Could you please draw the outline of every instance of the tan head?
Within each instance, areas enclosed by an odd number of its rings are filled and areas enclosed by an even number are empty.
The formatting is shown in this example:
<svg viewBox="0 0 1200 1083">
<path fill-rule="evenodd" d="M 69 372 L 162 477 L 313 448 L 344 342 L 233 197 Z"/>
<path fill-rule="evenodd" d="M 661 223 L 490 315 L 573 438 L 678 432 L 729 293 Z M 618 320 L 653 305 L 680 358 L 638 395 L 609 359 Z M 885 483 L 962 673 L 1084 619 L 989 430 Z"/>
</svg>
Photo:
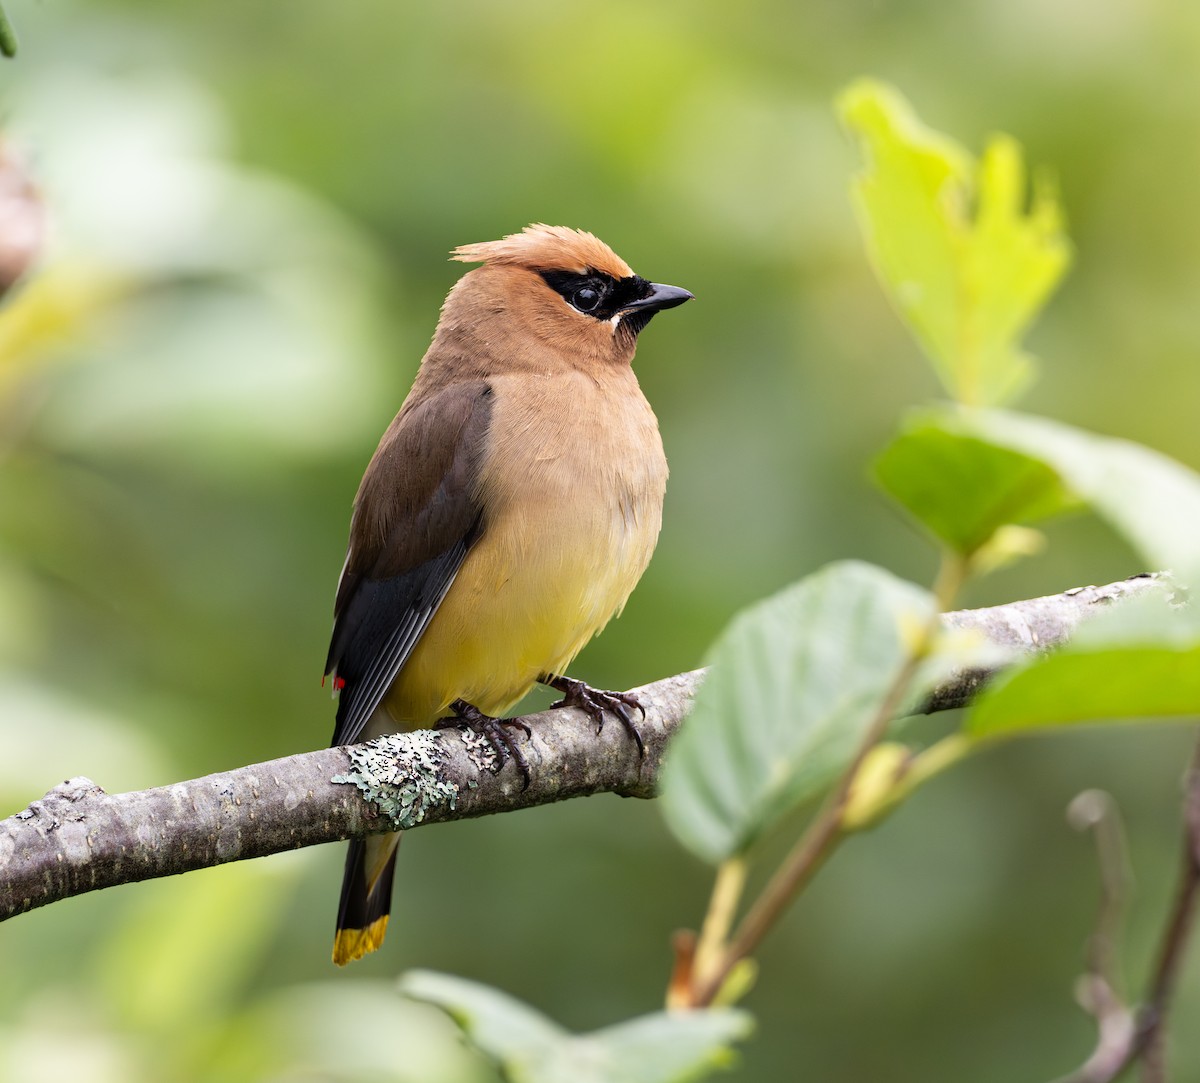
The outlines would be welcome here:
<svg viewBox="0 0 1200 1083">
<path fill-rule="evenodd" d="M 484 263 L 460 279 L 446 300 L 438 333 L 439 338 L 486 340 L 488 353 L 501 354 L 506 364 L 538 366 L 555 357 L 568 365 L 628 364 L 633 357 L 637 336 L 656 312 L 685 303 L 693 294 L 680 288 L 653 283 L 641 278 L 607 245 L 589 232 L 537 224 L 497 241 L 459 246 L 452 254 L 453 260 Z"/>
</svg>

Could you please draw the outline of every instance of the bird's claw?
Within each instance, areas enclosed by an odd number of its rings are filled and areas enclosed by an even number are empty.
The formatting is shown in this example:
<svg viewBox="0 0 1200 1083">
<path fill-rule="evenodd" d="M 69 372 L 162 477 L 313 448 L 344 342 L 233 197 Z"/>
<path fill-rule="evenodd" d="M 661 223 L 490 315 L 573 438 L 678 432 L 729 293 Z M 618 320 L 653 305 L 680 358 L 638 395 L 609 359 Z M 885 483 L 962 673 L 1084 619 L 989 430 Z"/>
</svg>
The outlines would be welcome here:
<svg viewBox="0 0 1200 1083">
<path fill-rule="evenodd" d="M 604 724 L 604 711 L 608 711 L 618 718 L 637 745 L 639 756 L 644 756 L 645 751 L 643 739 L 634 721 L 631 709 L 639 710 L 644 721 L 646 714 L 645 709 L 636 694 L 595 689 L 583 682 L 563 676 L 550 675 L 543 682 L 565 694 L 562 699 L 551 705 L 552 709 L 563 707 L 575 707 L 585 712 L 595 722 L 597 735 L 602 731 Z"/>
<path fill-rule="evenodd" d="M 495 769 L 497 773 L 511 757 L 523 777 L 522 790 L 527 789 L 531 779 L 531 771 L 527 758 L 510 729 L 521 729 L 528 740 L 532 735 L 530 726 L 518 720 L 497 718 L 486 714 L 460 698 L 449 705 L 454 715 L 438 720 L 435 724 L 436 728 L 456 727 L 469 729 L 483 737 L 497 757 L 498 765 Z"/>
</svg>

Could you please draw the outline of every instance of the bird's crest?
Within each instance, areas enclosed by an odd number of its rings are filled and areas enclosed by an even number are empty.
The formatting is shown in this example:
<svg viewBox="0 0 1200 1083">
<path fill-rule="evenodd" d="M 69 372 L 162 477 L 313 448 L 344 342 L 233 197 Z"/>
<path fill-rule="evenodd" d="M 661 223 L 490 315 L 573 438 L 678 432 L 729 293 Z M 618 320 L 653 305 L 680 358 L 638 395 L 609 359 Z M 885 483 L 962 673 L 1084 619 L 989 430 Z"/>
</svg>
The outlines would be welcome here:
<svg viewBox="0 0 1200 1083">
<path fill-rule="evenodd" d="M 453 250 L 451 258 L 458 261 L 520 266 L 539 271 L 557 270 L 583 274 L 590 270 L 599 271 L 619 280 L 632 276 L 634 272 L 609 246 L 591 233 L 566 227 L 532 224 L 519 233 L 509 235 L 500 240 L 462 245 Z"/>
</svg>

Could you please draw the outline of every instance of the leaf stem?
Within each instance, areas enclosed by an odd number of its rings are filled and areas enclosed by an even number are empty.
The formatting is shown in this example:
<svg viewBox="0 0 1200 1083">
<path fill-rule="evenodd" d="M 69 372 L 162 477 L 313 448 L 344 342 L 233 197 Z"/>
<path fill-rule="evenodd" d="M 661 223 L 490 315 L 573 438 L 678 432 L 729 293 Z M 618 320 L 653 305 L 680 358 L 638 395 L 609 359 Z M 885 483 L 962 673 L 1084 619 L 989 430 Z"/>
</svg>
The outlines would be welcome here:
<svg viewBox="0 0 1200 1083">
<path fill-rule="evenodd" d="M 743 856 L 734 856 L 722 862 L 717 871 L 708 907 L 695 951 L 693 966 L 694 981 L 704 979 L 715 967 L 734 921 L 745 884 L 747 872 L 747 864 Z"/>
<path fill-rule="evenodd" d="M 880 740 L 900 705 L 916 669 L 918 659 L 914 656 L 903 666 L 871 725 L 852 762 L 814 820 L 810 824 L 739 925 L 734 936 L 710 973 L 698 974 L 693 1000 L 696 1006 L 709 1005 L 718 992 L 725 978 L 740 959 L 753 953 L 766 935 L 816 871 L 832 853 L 843 836 L 841 815 L 851 781 L 869 750 Z"/>
<path fill-rule="evenodd" d="M 942 738 L 914 757 L 905 773 L 897 780 L 887 797 L 889 806 L 897 805 L 927 781 L 960 761 L 979 747 L 979 743 L 961 732 L 954 732 Z"/>
<path fill-rule="evenodd" d="M 934 617 L 925 640 L 921 645 L 920 654 L 927 653 L 940 626 L 940 615 L 951 609 L 970 572 L 970 559 L 950 548 L 943 548 L 940 564 L 932 587 L 938 612 Z"/>
<path fill-rule="evenodd" d="M 917 637 L 907 657 L 884 696 L 854 756 L 819 811 L 737 927 L 733 937 L 712 963 L 694 969 L 691 1003 L 695 1008 L 710 1005 L 738 961 L 751 955 L 793 901 L 846 835 L 841 817 L 852 783 L 869 752 L 886 734 L 891 723 L 902 708 L 917 670 L 929 651 L 940 626 L 940 613 L 949 608 L 968 572 L 967 562 L 958 554 L 945 549 L 934 588 L 938 607 Z M 714 889 L 714 904 L 721 877 Z"/>
</svg>

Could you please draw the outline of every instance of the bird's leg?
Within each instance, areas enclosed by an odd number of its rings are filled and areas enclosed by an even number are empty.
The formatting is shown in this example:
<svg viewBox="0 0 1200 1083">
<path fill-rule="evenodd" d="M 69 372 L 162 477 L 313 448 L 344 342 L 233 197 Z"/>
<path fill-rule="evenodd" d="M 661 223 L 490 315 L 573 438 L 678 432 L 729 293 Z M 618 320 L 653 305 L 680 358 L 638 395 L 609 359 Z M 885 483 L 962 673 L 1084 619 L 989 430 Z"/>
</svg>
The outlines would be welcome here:
<svg viewBox="0 0 1200 1083">
<path fill-rule="evenodd" d="M 531 777 L 530 767 L 522 749 L 508 729 L 513 728 L 524 730 L 526 738 L 531 737 L 531 730 L 525 723 L 512 719 L 501 719 L 486 714 L 464 700 L 458 699 L 449 704 L 454 716 L 438 720 L 434 727 L 441 728 L 452 726 L 469 729 L 485 738 L 499 760 L 498 771 L 511 756 L 520 771 L 523 779 L 522 789 L 528 789 Z"/>
<path fill-rule="evenodd" d="M 640 756 L 644 756 L 644 744 L 643 739 L 635 724 L 630 709 L 637 709 L 645 719 L 645 709 L 636 695 L 626 692 L 617 692 L 594 689 L 585 683 L 562 675 L 546 674 L 539 677 L 539 682 L 562 692 L 565 698 L 553 704 L 552 709 L 566 706 L 579 708 L 589 715 L 596 724 L 598 735 L 604 726 L 604 711 L 608 710 L 618 718 L 636 743 Z"/>
</svg>

